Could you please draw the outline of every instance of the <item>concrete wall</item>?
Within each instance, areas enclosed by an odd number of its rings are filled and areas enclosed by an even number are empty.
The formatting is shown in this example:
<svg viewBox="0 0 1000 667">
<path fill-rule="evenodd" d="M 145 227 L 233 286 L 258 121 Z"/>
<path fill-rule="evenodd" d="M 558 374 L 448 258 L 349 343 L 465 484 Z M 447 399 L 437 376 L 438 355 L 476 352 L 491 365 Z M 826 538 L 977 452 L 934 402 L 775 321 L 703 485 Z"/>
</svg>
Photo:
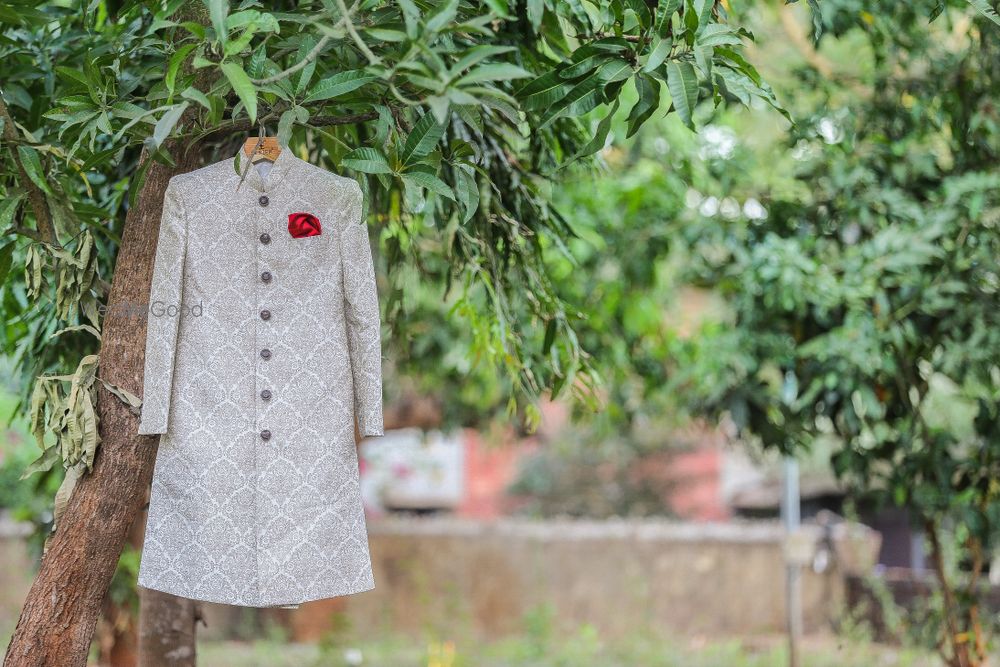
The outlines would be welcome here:
<svg viewBox="0 0 1000 667">
<path fill-rule="evenodd" d="M 384 518 L 368 522 L 376 585 L 372 592 L 305 604 L 297 610 L 257 610 L 206 604 L 207 627 L 198 630 L 204 638 L 246 637 L 258 634 L 270 620 L 286 627 L 292 640 L 315 641 L 334 628 L 347 628 L 352 635 L 371 636 L 404 633 L 495 638 L 523 631 L 525 616 L 549 607 L 555 631 L 573 633 L 588 623 L 607 638 L 647 631 L 663 634 L 746 634 L 780 632 L 784 626 L 783 536 L 779 525 L 760 523 L 692 524 L 653 520 L 629 521 L 541 521 L 506 519 L 490 521 L 433 517 L 427 518 Z M 22 534 L 8 523 L 0 533 L 0 631 L 11 632 L 35 568 L 25 551 Z M 807 568 L 803 583 L 806 630 L 822 629 L 842 609 L 844 575 L 835 567 L 820 575 Z M 838 540 L 844 549 L 840 560 L 856 572 L 878 549 L 877 535 L 862 530 L 853 540 Z M 811 528 L 806 540 L 818 541 L 819 531 Z"/>
<path fill-rule="evenodd" d="M 380 635 L 390 632 L 459 634 L 468 632 L 495 638 L 524 630 L 524 616 L 548 605 L 557 631 L 574 632 L 586 623 L 595 626 L 602 636 L 619 637 L 645 630 L 661 633 L 750 634 L 784 630 L 784 597 L 783 534 L 778 524 L 696 524 L 661 521 L 537 521 L 504 519 L 488 522 L 441 518 L 386 519 L 368 523 L 377 588 L 336 601 L 306 604 L 291 614 L 289 623 L 298 639 L 312 639 L 341 612 L 356 633 Z M 833 567 L 820 575 L 807 568 L 803 577 L 806 630 L 824 629 L 841 610 L 844 576 Z M 878 537 L 862 530 L 844 551 L 852 563 L 866 560 L 865 554 L 877 553 Z M 821 533 L 816 529 L 807 529 L 806 539 L 818 542 Z"/>
</svg>

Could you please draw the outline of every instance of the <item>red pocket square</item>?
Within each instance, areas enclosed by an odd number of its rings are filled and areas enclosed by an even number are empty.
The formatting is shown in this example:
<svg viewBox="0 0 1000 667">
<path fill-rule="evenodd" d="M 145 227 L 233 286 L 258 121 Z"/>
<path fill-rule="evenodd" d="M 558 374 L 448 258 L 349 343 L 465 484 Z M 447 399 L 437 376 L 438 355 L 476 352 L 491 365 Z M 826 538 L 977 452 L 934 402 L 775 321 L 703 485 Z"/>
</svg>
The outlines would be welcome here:
<svg viewBox="0 0 1000 667">
<path fill-rule="evenodd" d="M 301 238 L 319 235 L 321 234 L 321 227 L 319 219 L 310 213 L 299 212 L 289 214 L 288 219 L 288 230 L 291 236 L 295 238 Z"/>
</svg>

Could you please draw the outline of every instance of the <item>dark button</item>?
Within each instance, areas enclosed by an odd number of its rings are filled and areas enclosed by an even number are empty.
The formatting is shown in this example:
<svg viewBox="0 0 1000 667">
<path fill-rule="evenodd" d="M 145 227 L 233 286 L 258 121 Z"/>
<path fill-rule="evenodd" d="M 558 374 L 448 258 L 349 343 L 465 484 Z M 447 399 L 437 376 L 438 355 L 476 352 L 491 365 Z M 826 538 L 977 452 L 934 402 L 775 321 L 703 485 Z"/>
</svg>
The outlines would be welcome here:
<svg viewBox="0 0 1000 667">
<path fill-rule="evenodd" d="M 272 354 L 270 350 L 265 348 L 260 351 L 260 357 L 266 360 L 271 358 Z"/>
<path fill-rule="evenodd" d="M 265 232 L 260 235 L 259 239 L 262 244 L 269 244 L 271 240 L 271 238 L 269 234 Z"/>
<path fill-rule="evenodd" d="M 260 432 L 260 436 L 263 440 L 268 441 L 271 437 L 271 433 L 269 430 L 265 429 Z"/>
<path fill-rule="evenodd" d="M 272 275 L 269 271 L 265 271 L 261 273 L 261 280 L 266 283 L 269 283 L 272 279 Z"/>
<path fill-rule="evenodd" d="M 269 320 L 271 316 L 271 315 L 270 311 L 265 309 L 260 311 L 260 316 L 262 320 Z"/>
<path fill-rule="evenodd" d="M 260 205 L 264 207 L 268 206 L 269 202 L 269 200 L 268 196 L 264 195 L 262 195 L 259 199 L 259 201 Z"/>
<path fill-rule="evenodd" d="M 272 395 L 271 391 L 267 389 L 263 389 L 260 393 L 261 398 L 266 401 L 271 399 Z"/>
</svg>

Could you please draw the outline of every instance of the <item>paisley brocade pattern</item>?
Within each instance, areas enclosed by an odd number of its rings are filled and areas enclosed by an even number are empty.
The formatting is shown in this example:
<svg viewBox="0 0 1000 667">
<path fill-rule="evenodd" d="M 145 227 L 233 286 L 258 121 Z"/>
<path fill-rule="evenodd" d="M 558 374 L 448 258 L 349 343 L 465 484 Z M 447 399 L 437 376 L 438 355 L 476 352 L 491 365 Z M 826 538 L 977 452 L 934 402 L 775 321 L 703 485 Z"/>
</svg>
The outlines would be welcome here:
<svg viewBox="0 0 1000 667">
<path fill-rule="evenodd" d="M 383 434 L 380 318 L 371 248 L 362 215 L 362 192 L 357 183 L 302 161 L 285 148 L 265 176 L 250 166 L 242 185 L 232 157 L 172 179 L 167 187 L 151 287 L 140 434 L 160 434 L 138 585 L 193 599 L 252 607 L 280 606 L 371 590 L 374 583 L 360 489 L 354 422 L 365 436 Z M 308 212 L 324 222 L 322 233 L 295 238 L 287 227 L 290 214 Z"/>
</svg>

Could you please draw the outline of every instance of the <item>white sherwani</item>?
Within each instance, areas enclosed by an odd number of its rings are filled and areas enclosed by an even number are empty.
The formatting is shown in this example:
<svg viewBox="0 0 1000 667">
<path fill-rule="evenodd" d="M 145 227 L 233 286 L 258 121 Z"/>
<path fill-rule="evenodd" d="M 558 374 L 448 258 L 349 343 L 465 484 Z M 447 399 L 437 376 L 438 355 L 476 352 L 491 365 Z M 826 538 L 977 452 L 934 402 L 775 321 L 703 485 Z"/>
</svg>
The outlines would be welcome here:
<svg viewBox="0 0 1000 667">
<path fill-rule="evenodd" d="M 253 607 L 282 606 L 373 589 L 374 585 L 359 483 L 354 416 L 362 435 L 382 435 L 380 321 L 371 249 L 362 215 L 362 192 L 357 183 L 302 161 L 285 148 L 265 175 L 252 166 L 241 186 L 233 157 L 171 179 L 166 191 L 150 297 L 140 434 L 160 434 L 138 585 L 193 599 Z M 290 215 L 307 213 L 319 220 L 320 234 L 296 238 L 291 232 Z"/>
</svg>

